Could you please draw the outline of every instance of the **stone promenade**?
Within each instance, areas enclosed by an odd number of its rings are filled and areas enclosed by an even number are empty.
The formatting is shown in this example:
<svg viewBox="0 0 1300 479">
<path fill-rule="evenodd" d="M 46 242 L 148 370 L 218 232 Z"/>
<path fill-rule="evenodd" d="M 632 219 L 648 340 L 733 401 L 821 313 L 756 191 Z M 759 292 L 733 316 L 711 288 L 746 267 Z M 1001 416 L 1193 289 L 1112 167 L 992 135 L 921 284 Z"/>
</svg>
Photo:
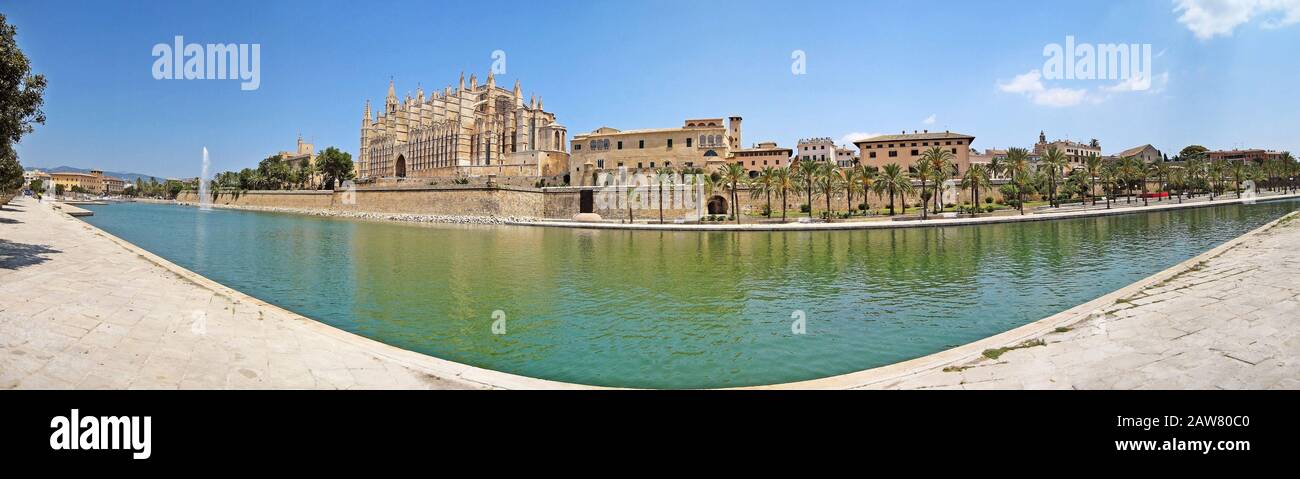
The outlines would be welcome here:
<svg viewBox="0 0 1300 479">
<path fill-rule="evenodd" d="M 305 388 L 343 389 L 360 388 L 448 388 L 505 387 L 549 384 L 473 368 L 402 350 L 340 331 L 246 296 L 181 269 L 161 266 L 147 253 L 30 199 L 19 199 L 0 210 L 0 389 L 17 388 L 202 389 Z"/>
<path fill-rule="evenodd" d="M 853 381 L 846 377 L 819 386 L 881 388 L 1012 389 L 1300 389 L 1300 213 L 1294 213 L 1270 228 L 1249 236 L 1212 258 L 1201 258 L 1157 283 L 1111 295 L 1092 308 L 1064 313 L 1048 320 L 1064 325 L 999 345 L 990 343 L 976 353 L 976 359 L 933 365 L 927 368 Z"/>
</svg>

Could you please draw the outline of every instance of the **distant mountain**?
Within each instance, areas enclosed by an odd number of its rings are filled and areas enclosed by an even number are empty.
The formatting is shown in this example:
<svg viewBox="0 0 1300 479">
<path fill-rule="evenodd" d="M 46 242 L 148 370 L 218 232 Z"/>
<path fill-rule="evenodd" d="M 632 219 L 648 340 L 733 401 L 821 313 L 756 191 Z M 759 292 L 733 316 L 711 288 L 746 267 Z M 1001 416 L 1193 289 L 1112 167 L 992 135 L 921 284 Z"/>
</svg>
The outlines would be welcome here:
<svg viewBox="0 0 1300 479">
<path fill-rule="evenodd" d="M 134 183 L 137 178 L 142 178 L 146 183 L 151 177 L 155 178 L 160 182 L 164 181 L 166 177 L 145 174 L 105 171 L 105 175 L 122 179 Z M 38 169 L 47 172 L 54 173 L 63 172 L 88 173 L 92 170 L 66 166 L 59 166 L 54 168 L 32 167 L 27 167 L 30 169 Z"/>
</svg>

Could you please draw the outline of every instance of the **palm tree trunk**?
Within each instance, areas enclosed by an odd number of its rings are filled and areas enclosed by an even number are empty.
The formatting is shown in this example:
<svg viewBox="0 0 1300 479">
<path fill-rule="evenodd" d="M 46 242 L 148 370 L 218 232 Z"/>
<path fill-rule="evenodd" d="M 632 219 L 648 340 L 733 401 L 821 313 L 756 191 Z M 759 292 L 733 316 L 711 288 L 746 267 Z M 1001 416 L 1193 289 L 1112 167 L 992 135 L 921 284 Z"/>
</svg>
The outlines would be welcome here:
<svg viewBox="0 0 1300 479">
<path fill-rule="evenodd" d="M 781 193 L 782 215 L 782 223 L 786 223 L 786 214 L 787 194 L 785 189 L 782 189 Z"/>
<path fill-rule="evenodd" d="M 808 217 L 811 218 L 813 217 L 813 206 L 811 198 L 812 198 L 812 182 L 810 178 L 806 183 L 807 204 L 809 208 Z"/>
<path fill-rule="evenodd" d="M 663 201 L 663 190 L 662 179 L 659 185 L 659 218 L 660 224 L 664 224 Z"/>
<path fill-rule="evenodd" d="M 827 223 L 831 222 L 831 195 L 830 191 L 825 191 L 826 203 L 826 212 L 825 212 L 827 219 Z"/>
</svg>

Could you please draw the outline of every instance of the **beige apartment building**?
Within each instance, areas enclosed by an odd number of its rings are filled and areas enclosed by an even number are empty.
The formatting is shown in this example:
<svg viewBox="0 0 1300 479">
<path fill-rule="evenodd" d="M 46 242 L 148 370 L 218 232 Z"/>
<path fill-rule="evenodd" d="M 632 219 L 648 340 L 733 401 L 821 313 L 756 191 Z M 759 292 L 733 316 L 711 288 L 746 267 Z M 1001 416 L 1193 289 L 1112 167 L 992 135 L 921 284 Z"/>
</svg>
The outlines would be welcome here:
<svg viewBox="0 0 1300 479">
<path fill-rule="evenodd" d="M 1033 150 L 1033 154 L 1041 157 L 1054 146 L 1066 156 L 1068 166 L 1072 169 L 1083 168 L 1089 156 L 1102 156 L 1102 150 L 1098 139 L 1093 139 L 1087 144 L 1066 140 L 1056 140 L 1048 142 L 1044 131 L 1040 131 L 1039 139 Z"/>
<path fill-rule="evenodd" d="M 927 149 L 934 147 L 940 147 L 951 152 L 957 170 L 954 174 L 959 175 L 967 170 L 971 163 L 970 157 L 971 145 L 976 137 L 948 131 L 942 132 L 930 132 L 926 130 L 919 132 L 915 131 L 908 135 L 904 130 L 901 134 L 879 136 L 854 142 L 860 151 L 860 162 L 865 165 L 882 169 L 887 164 L 894 163 L 904 167 L 911 167 L 919 160 Z"/>
<path fill-rule="evenodd" d="M 1274 161 L 1280 159 L 1282 155 L 1280 152 L 1261 149 L 1250 149 L 1242 150 L 1234 149 L 1232 150 L 1219 150 L 1206 152 L 1208 157 L 1211 161 L 1252 161 L 1258 163 L 1266 161 Z"/>
<path fill-rule="evenodd" d="M 121 194 L 125 186 L 125 180 L 104 175 L 102 170 L 93 170 L 89 173 L 63 172 L 50 173 L 49 176 L 53 185 L 49 187 L 63 186 L 65 193 L 72 192 L 74 187 L 91 194 L 110 195 L 116 195 Z"/>
<path fill-rule="evenodd" d="M 792 161 L 793 149 L 780 147 L 774 142 L 762 142 L 751 148 L 738 149 L 733 151 L 731 161 L 743 167 L 751 178 L 756 177 L 765 168 L 770 167 L 775 168 L 788 167 Z"/>
<path fill-rule="evenodd" d="M 467 86 L 463 73 L 458 88 L 449 86 L 426 97 L 422 87 L 413 98 L 409 93 L 399 100 L 391 80 L 382 111 L 374 118 L 367 100 L 361 126 L 360 152 L 355 163 L 357 177 L 363 179 L 422 177 L 458 177 L 490 175 L 531 177 L 563 175 L 568 169 L 569 154 L 565 151 L 567 129 L 558 123 L 554 114 L 544 110 L 541 99 L 536 97 L 525 100 L 518 80 L 512 90 L 497 87 L 494 74 L 489 73 L 485 84 L 480 85 L 472 74 Z"/>
<path fill-rule="evenodd" d="M 796 144 L 796 159 L 800 161 L 826 161 L 842 168 L 854 166 L 859 160 L 852 148 L 836 145 L 830 137 L 802 138 Z"/>
<path fill-rule="evenodd" d="M 652 173 L 658 168 L 700 168 L 706 171 L 713 171 L 724 166 L 741 143 L 741 117 L 733 116 L 724 123 L 723 118 L 687 119 L 677 128 L 625 130 L 603 127 L 589 133 L 576 135 L 570 144 L 570 183 L 577 186 L 593 185 L 596 177 L 601 171 L 615 171 L 622 167 L 633 173 L 641 172 Z"/>
</svg>

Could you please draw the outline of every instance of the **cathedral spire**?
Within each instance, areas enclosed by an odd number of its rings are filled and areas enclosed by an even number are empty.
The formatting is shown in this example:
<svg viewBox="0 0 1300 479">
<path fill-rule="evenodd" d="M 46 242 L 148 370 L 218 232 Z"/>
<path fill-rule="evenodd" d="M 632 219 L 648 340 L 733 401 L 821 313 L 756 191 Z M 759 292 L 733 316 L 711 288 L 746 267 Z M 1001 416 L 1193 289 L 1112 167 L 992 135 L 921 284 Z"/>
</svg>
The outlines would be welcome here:
<svg viewBox="0 0 1300 479">
<path fill-rule="evenodd" d="M 496 84 L 494 74 L 495 73 L 490 70 L 487 79 L 487 85 L 489 89 L 494 88 Z"/>
<path fill-rule="evenodd" d="M 390 76 L 390 84 L 389 84 L 386 98 L 396 100 L 395 88 L 395 84 L 394 79 Z"/>
<path fill-rule="evenodd" d="M 476 74 L 471 73 L 470 80 L 470 89 L 473 90 L 477 90 L 478 84 Z"/>
<path fill-rule="evenodd" d="M 368 122 L 371 118 L 371 110 L 370 101 L 367 99 L 365 102 L 363 117 L 363 121 Z"/>
<path fill-rule="evenodd" d="M 459 87 L 458 91 L 462 91 L 465 90 L 465 81 L 464 72 L 462 71 L 460 75 L 460 78 Z"/>
</svg>

